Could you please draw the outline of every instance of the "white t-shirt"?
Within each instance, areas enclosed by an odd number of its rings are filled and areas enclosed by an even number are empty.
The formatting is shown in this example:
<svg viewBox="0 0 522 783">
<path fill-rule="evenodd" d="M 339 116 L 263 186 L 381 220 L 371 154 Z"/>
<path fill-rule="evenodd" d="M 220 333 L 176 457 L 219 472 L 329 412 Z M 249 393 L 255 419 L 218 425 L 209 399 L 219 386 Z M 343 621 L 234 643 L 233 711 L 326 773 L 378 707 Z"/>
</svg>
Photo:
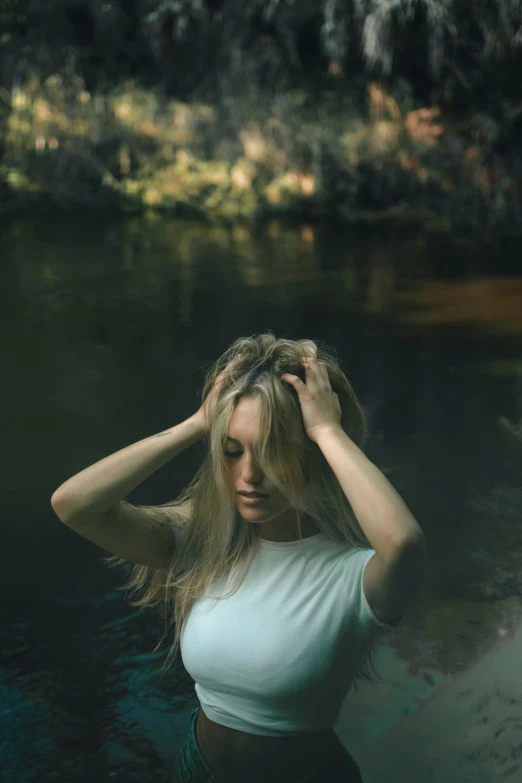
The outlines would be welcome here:
<svg viewBox="0 0 522 783">
<path fill-rule="evenodd" d="M 184 666 L 195 682 L 196 693 L 206 715 L 216 723 L 252 734 L 273 736 L 329 730 L 335 725 L 361 659 L 380 629 L 390 626 L 377 618 L 367 601 L 363 589 L 363 571 L 375 550 L 352 549 L 319 533 L 299 541 L 277 542 L 259 538 L 259 550 L 238 590 L 226 599 L 201 598 L 194 604 L 182 630 L 180 648 Z M 237 583 L 231 578 L 216 590 L 211 586 L 206 588 L 205 595 L 224 595 Z"/>
</svg>

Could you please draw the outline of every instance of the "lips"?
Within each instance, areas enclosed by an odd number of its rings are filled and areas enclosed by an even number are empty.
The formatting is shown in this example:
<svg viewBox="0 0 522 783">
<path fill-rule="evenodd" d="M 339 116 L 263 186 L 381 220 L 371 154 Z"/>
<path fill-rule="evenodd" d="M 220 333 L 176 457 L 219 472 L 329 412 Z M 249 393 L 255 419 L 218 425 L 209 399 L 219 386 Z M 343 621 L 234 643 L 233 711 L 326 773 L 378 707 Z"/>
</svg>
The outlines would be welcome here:
<svg viewBox="0 0 522 783">
<path fill-rule="evenodd" d="M 268 497 L 268 495 L 260 494 L 249 494 L 242 492 L 237 493 L 243 496 L 243 497 L 255 499 L 256 498 L 261 498 Z"/>
</svg>

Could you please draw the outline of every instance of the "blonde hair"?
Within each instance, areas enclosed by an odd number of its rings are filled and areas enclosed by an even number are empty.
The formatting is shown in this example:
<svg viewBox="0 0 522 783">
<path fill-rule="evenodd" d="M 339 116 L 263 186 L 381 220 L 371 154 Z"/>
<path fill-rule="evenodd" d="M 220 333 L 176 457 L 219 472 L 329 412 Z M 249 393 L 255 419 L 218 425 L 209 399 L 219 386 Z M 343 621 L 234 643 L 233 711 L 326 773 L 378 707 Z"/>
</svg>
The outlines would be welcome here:
<svg viewBox="0 0 522 783">
<path fill-rule="evenodd" d="M 119 589 L 144 594 L 130 605 L 142 608 L 159 606 L 165 623 L 164 632 L 153 652 L 157 651 L 174 626 L 174 639 L 161 671 L 165 672 L 174 661 L 179 650 L 182 627 L 199 596 L 221 599 L 233 594 L 241 585 L 258 550 L 259 538 L 252 524 L 243 520 L 237 511 L 233 493 L 226 478 L 227 466 L 224 449 L 230 419 L 240 398 L 248 394 L 258 399 L 259 440 L 254 449 L 255 456 L 269 483 L 283 493 L 296 511 L 299 539 L 302 539 L 302 513 L 309 515 L 328 538 L 351 548 L 372 549 L 358 522 L 337 478 L 318 446 L 306 435 L 296 390 L 279 377 L 287 371 L 305 380 L 302 358 L 309 356 L 325 363 L 333 391 L 337 393 L 342 412 L 341 427 L 360 448 L 364 449 L 367 437 L 366 416 L 333 351 L 322 344 L 309 340 L 278 339 L 269 331 L 262 334 L 237 339 L 208 370 L 202 392 L 202 404 L 214 386 L 217 376 L 234 360 L 223 380 L 209 410 L 205 453 L 202 463 L 193 479 L 174 501 L 153 507 L 139 506 L 144 513 L 154 515 L 155 521 L 164 514 L 163 523 L 170 525 L 177 542 L 168 570 L 134 564 L 129 582 Z M 387 628 L 382 628 L 362 658 L 352 683 L 356 691 L 358 679 L 373 683 L 381 679 L 375 670 L 372 656 L 374 644 Z M 223 596 L 203 596 L 203 590 L 212 583 L 222 583 L 236 566 L 244 566 L 234 590 Z M 118 556 L 103 559 L 109 567 L 129 564 Z M 160 512 L 164 508 L 177 509 L 173 512 Z"/>
</svg>

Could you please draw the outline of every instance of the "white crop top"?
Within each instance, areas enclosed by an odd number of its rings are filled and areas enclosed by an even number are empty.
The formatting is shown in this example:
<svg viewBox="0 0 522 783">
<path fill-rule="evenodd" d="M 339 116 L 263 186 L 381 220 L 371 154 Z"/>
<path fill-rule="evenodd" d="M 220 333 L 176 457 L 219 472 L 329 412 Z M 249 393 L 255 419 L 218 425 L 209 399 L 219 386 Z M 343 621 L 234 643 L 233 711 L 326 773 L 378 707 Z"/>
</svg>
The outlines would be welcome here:
<svg viewBox="0 0 522 783">
<path fill-rule="evenodd" d="M 363 571 L 375 550 L 351 549 L 319 533 L 299 541 L 277 542 L 259 538 L 259 550 L 238 590 L 226 599 L 201 598 L 195 602 L 182 630 L 180 646 L 184 666 L 195 682 L 195 690 L 205 714 L 216 723 L 248 733 L 273 736 L 329 730 L 335 725 L 361 659 L 380 629 L 391 626 L 379 620 L 368 603 L 363 590 Z M 206 588 L 205 595 L 224 595 L 235 586 L 235 571 L 216 593 L 212 585 Z"/>
</svg>

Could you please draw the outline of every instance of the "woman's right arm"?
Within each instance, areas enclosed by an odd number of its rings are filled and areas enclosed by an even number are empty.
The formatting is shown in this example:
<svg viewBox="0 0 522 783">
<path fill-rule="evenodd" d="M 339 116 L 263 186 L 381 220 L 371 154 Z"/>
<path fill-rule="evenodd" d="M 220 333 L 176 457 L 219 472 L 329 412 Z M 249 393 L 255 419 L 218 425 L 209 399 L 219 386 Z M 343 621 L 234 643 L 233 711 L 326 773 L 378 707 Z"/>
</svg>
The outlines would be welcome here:
<svg viewBox="0 0 522 783">
<path fill-rule="evenodd" d="M 182 451 L 202 438 L 205 433 L 203 416 L 198 413 L 169 429 L 139 441 L 95 463 L 67 480 L 53 493 L 51 504 L 56 514 L 63 523 L 98 545 L 130 562 L 162 568 L 167 567 L 173 552 L 172 528 L 165 524 L 165 514 L 170 508 L 157 507 L 157 521 L 154 514 L 145 513 L 123 500 L 133 490 L 153 473 Z"/>
</svg>

